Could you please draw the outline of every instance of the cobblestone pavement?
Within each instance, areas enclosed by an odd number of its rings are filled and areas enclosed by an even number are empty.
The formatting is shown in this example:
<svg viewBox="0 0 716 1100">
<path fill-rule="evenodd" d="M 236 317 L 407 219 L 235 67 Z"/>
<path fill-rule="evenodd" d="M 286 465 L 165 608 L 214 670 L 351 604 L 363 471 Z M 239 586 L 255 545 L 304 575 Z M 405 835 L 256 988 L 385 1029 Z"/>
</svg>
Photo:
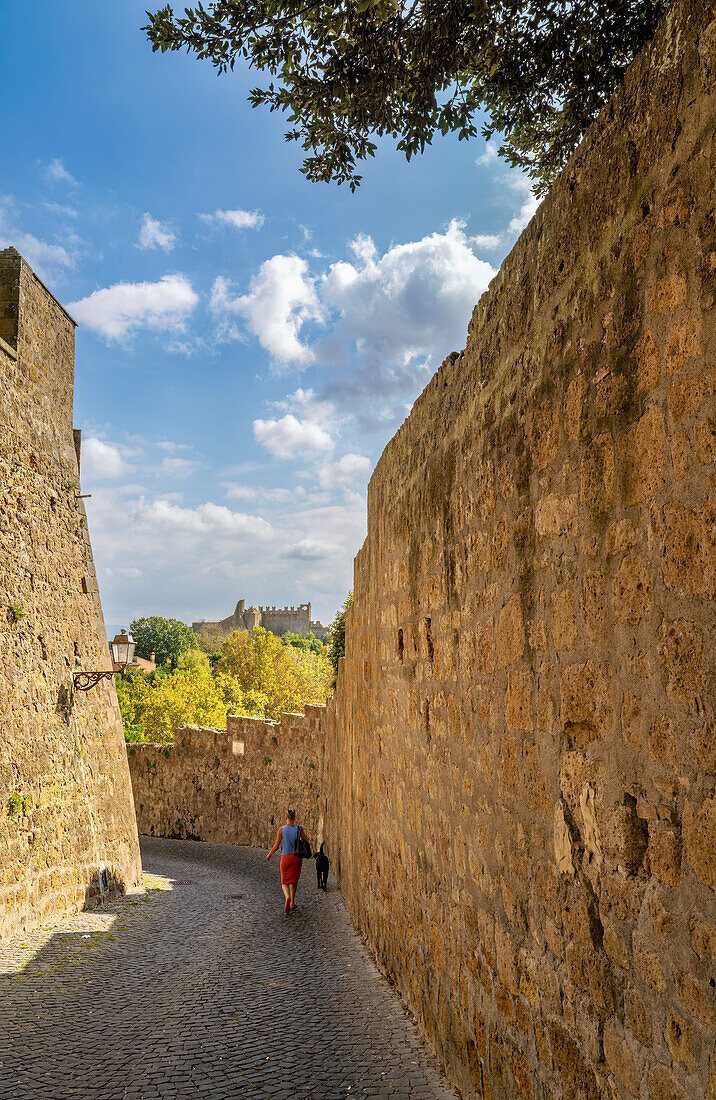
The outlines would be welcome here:
<svg viewBox="0 0 716 1100">
<path fill-rule="evenodd" d="M 313 862 L 306 863 L 297 896 L 299 910 L 284 916 L 277 856 L 267 865 L 264 852 L 255 849 L 152 839 L 143 842 L 146 892 L 43 928 L 0 948 L 0 1096 L 5 1100 L 73 1100 L 96 1097 L 183 1100 L 187 1098 L 309 1098 L 319 1100 L 372 1097 L 450 1100 L 455 1095 L 440 1077 L 393 989 L 379 973 L 351 925 L 339 891 L 329 880 L 329 894 L 318 893 Z"/>
</svg>

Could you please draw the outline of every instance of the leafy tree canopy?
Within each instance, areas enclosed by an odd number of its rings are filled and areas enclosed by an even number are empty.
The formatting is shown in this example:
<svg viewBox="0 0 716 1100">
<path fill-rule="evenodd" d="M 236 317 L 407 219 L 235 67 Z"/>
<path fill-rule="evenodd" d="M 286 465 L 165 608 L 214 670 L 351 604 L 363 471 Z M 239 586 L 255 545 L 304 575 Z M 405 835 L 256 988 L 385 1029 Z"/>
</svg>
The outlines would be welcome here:
<svg viewBox="0 0 716 1100">
<path fill-rule="evenodd" d="M 130 625 L 130 631 L 136 642 L 136 655 L 149 660 L 153 651 L 158 665 L 168 664 L 175 669 L 179 660 L 182 655 L 195 648 L 197 643 L 196 636 L 188 625 L 178 620 L 165 618 L 158 616 L 150 616 L 133 621 Z"/>
<path fill-rule="evenodd" d="M 325 644 L 319 639 L 315 635 L 312 630 L 304 634 L 293 632 L 286 632 L 281 636 L 281 640 L 284 645 L 306 652 L 312 653 L 319 656 L 325 655 L 327 651 Z"/>
<path fill-rule="evenodd" d="M 261 627 L 255 627 L 252 632 L 233 632 L 223 644 L 220 658 L 216 666 L 217 673 L 234 677 L 242 692 L 259 692 L 266 696 L 265 717 L 279 720 L 281 713 L 301 711 L 306 703 L 323 703 L 330 690 L 330 666 L 327 658 L 284 646 L 279 638 Z"/>
<path fill-rule="evenodd" d="M 346 615 L 354 600 L 354 595 L 351 590 L 330 626 L 328 654 L 333 670 L 333 685 L 335 688 L 339 660 L 345 656 L 345 641 Z"/>
<path fill-rule="evenodd" d="M 169 5 L 150 14 L 146 31 L 155 51 L 187 49 L 225 73 L 240 59 L 271 77 L 266 86 L 251 90 L 249 102 L 285 112 L 290 125 L 285 138 L 300 142 L 307 155 L 301 168 L 309 180 L 347 182 L 353 190 L 360 182 L 356 164 L 376 151 L 375 138 L 390 136 L 409 159 L 431 142 L 435 133 L 456 132 L 461 139 L 476 136 L 484 111 L 483 135 L 502 134 L 501 152 L 511 164 L 525 168 L 544 187 L 553 179 L 620 80 L 628 64 L 651 37 L 667 0 L 407 0 L 214 0 L 176 15 Z"/>
</svg>

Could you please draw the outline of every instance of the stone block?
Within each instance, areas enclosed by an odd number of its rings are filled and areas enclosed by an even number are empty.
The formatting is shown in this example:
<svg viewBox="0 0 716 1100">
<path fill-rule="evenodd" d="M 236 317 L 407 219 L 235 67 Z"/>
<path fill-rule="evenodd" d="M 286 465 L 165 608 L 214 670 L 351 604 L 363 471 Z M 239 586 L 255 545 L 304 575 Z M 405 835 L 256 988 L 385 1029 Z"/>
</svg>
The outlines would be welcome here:
<svg viewBox="0 0 716 1100">
<path fill-rule="evenodd" d="M 654 313 L 659 315 L 665 312 L 674 312 L 686 302 L 688 292 L 686 272 L 681 270 L 657 282 L 651 299 L 651 308 Z"/>
<path fill-rule="evenodd" d="M 559 409 L 544 403 L 534 409 L 531 417 L 530 436 L 530 447 L 533 465 L 538 472 L 547 468 L 556 458 L 560 452 L 561 436 Z"/>
<path fill-rule="evenodd" d="M 712 465 L 716 460 L 716 419 L 706 417 L 696 422 L 694 426 L 695 455 L 698 461 L 705 465 Z"/>
<path fill-rule="evenodd" d="M 673 1010 L 668 1011 L 664 1038 L 673 1058 L 684 1066 L 688 1074 L 692 1074 L 694 1070 L 693 1039 L 692 1029 L 685 1019 Z"/>
<path fill-rule="evenodd" d="M 716 599 L 716 506 L 711 500 L 698 509 L 691 509 L 676 503 L 664 505 L 664 542 L 662 566 L 665 584 L 682 596 L 696 596 L 707 599 Z"/>
<path fill-rule="evenodd" d="M 520 596 L 516 593 L 503 608 L 498 619 L 497 636 L 497 650 L 498 666 L 502 667 L 513 664 L 520 659 L 524 651 L 525 643 L 525 630 Z"/>
<path fill-rule="evenodd" d="M 571 648 L 577 640 L 577 630 L 574 600 L 572 589 L 564 589 L 552 594 L 551 600 L 552 610 L 552 633 L 555 649 L 562 651 Z"/>
<path fill-rule="evenodd" d="M 648 500 L 664 488 L 667 478 L 667 463 L 666 434 L 663 413 L 660 407 L 652 406 L 625 436 L 622 453 L 622 496 L 624 505 L 628 507 Z"/>
<path fill-rule="evenodd" d="M 716 798 L 705 798 L 699 806 L 687 798 L 683 814 L 683 857 L 691 866 L 696 876 L 712 890 L 716 890 Z"/>
<path fill-rule="evenodd" d="M 653 1037 L 651 1016 L 636 989 L 632 985 L 626 989 L 624 1001 L 625 1020 L 632 1032 L 641 1044 L 648 1047 L 652 1045 Z"/>
<path fill-rule="evenodd" d="M 534 688 L 534 676 L 530 669 L 511 669 L 508 673 L 508 679 L 505 703 L 505 718 L 507 726 L 510 730 L 528 731 L 533 728 L 532 712 Z"/>
<path fill-rule="evenodd" d="M 652 601 L 652 588 L 650 575 L 642 556 L 633 552 L 626 555 L 615 576 L 612 590 L 615 615 L 624 624 L 636 625 L 648 614 Z"/>
<path fill-rule="evenodd" d="M 583 451 L 580 472 L 580 489 L 582 502 L 595 517 L 608 511 L 614 499 L 615 485 L 615 457 L 614 442 L 610 433 L 604 433 L 591 442 Z"/>
<path fill-rule="evenodd" d="M 695 915 L 691 921 L 691 945 L 696 954 L 702 959 L 716 965 L 716 927 Z"/>
<path fill-rule="evenodd" d="M 673 374 L 682 370 L 690 360 L 694 359 L 703 354 L 702 327 L 700 318 L 694 313 L 671 326 L 667 340 L 665 354 L 665 365 L 668 374 Z"/>
<path fill-rule="evenodd" d="M 640 1096 L 641 1076 L 627 1044 L 613 1023 L 610 1021 L 605 1025 L 603 1039 L 604 1057 L 611 1071 L 635 1098 Z"/>
<path fill-rule="evenodd" d="M 608 630 L 607 609 L 606 578 L 600 570 L 586 571 L 582 579 L 581 600 L 581 607 L 587 635 L 589 641 L 595 643 L 605 638 Z"/>
<path fill-rule="evenodd" d="M 643 392 L 656 388 L 660 380 L 660 350 L 651 330 L 646 330 L 635 346 L 632 354 L 636 365 L 636 383 L 638 391 Z"/>
<path fill-rule="evenodd" d="M 535 513 L 535 525 L 538 536 L 551 539 L 563 535 L 576 535 L 578 530 L 577 518 L 578 512 L 576 496 L 565 496 L 557 494 L 550 494 L 538 501 Z"/>
<path fill-rule="evenodd" d="M 672 621 L 663 621 L 658 633 L 659 651 L 668 673 L 667 694 L 672 698 L 685 700 L 695 707 L 703 682 L 702 656 L 703 652 L 703 636 L 698 627 L 692 622 L 680 619 Z"/>
<path fill-rule="evenodd" d="M 561 718 L 562 724 L 571 748 L 582 748 L 589 744 L 595 737 L 604 735 L 613 729 L 614 713 L 610 689 L 611 669 L 604 663 L 590 660 L 584 664 L 571 665 L 563 670 L 560 682 Z"/>
</svg>

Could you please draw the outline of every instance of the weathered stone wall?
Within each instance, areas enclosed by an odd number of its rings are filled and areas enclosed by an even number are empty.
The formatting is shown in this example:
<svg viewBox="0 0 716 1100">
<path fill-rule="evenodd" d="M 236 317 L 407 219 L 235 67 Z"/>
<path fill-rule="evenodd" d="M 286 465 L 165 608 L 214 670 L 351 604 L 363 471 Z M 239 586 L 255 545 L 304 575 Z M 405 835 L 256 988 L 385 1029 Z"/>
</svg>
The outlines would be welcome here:
<svg viewBox="0 0 716 1100">
<path fill-rule="evenodd" d="M 355 565 L 355 603 L 347 621 L 347 654 L 333 701 L 312 711 L 311 743 L 325 750 L 320 790 L 328 852 L 355 921 L 420 1022 L 463 1095 L 556 1100 L 716 1100 L 716 985 L 716 741 L 714 727 L 716 557 L 714 439 L 716 255 L 716 31 L 712 6 L 688 1 L 672 6 L 661 30 L 573 158 L 474 312 L 465 352 L 447 359 L 385 451 L 369 486 L 368 536 Z M 176 786 L 209 840 L 216 801 L 223 821 L 214 839 L 266 842 L 268 810 L 280 822 L 288 784 L 306 794 L 303 765 L 261 772 L 270 731 L 259 722 L 247 781 L 224 733 L 169 775 L 160 748 L 139 748 L 132 765 L 142 828 L 171 829 Z"/>
<path fill-rule="evenodd" d="M 109 890 L 135 886 L 140 874 L 137 836 L 121 721 L 113 683 L 105 680 L 89 694 L 71 692 L 77 654 L 83 668 L 111 667 L 82 499 L 72 425 L 74 323 L 12 248 L 0 253 L 0 697 L 0 939 L 94 900 L 101 892 L 99 871 L 106 870 Z"/>
<path fill-rule="evenodd" d="M 320 724 L 325 707 L 307 707 L 305 715 L 284 714 L 280 723 L 245 717 L 228 717 L 226 730 L 189 726 L 175 730 L 174 743 L 129 745 L 128 752 L 139 830 L 141 834 L 182 837 L 220 843 L 247 844 L 270 847 L 289 807 L 293 808 L 313 844 L 323 829 L 320 793 L 324 788 L 324 740 Z"/>
<path fill-rule="evenodd" d="M 328 789 L 327 838 L 352 915 L 466 1096 L 715 1100 L 716 784 L 714 606 L 716 575 L 714 390 L 716 386 L 716 28 L 713 5 L 687 2 L 673 6 L 654 44 L 638 60 L 473 312 L 466 351 L 446 360 L 386 449 L 369 485 L 368 538 L 355 563 L 355 605 L 349 619 L 345 668 L 327 728 Z"/>
</svg>

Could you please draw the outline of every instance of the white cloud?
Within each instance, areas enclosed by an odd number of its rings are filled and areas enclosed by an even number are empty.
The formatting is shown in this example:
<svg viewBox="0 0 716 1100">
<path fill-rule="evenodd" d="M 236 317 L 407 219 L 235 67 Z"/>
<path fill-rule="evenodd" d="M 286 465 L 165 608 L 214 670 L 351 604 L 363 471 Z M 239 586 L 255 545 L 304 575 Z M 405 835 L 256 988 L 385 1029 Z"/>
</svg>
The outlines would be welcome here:
<svg viewBox="0 0 716 1100">
<path fill-rule="evenodd" d="M 372 468 L 372 463 L 368 457 L 354 453 L 347 453 L 334 463 L 325 463 L 318 469 L 318 480 L 321 487 L 325 489 L 346 488 L 353 488 L 365 482 Z"/>
<path fill-rule="evenodd" d="M 513 174 L 509 180 L 510 187 L 523 197 L 523 201 L 519 210 L 511 220 L 507 228 L 506 235 L 509 239 L 515 237 L 521 233 L 529 223 L 539 207 L 541 200 L 536 197 L 533 190 L 533 185 L 529 177 L 521 174 Z"/>
<path fill-rule="evenodd" d="M 40 276 L 50 279 L 57 278 L 60 269 L 66 270 L 74 267 L 75 259 L 64 247 L 44 241 L 31 234 L 16 230 L 0 232 L 0 247 L 4 248 L 10 246 L 15 247 Z"/>
<path fill-rule="evenodd" d="M 267 488 L 253 485 L 249 486 L 232 483 L 223 483 L 228 498 L 233 499 L 271 503 L 286 503 L 292 500 L 298 500 L 305 497 L 305 491 L 301 486 L 295 489 L 279 488 Z"/>
<path fill-rule="evenodd" d="M 174 247 L 176 240 L 176 235 L 167 225 L 152 217 L 149 213 L 144 213 L 137 247 L 144 249 L 153 249 L 160 248 L 165 251 L 171 251 Z"/>
<path fill-rule="evenodd" d="M 291 458 L 298 454 L 323 453 L 332 449 L 334 444 L 331 435 L 319 425 L 307 419 L 302 420 L 290 413 L 281 418 L 265 420 L 261 419 L 254 420 L 253 425 L 254 436 L 274 457 L 285 459 Z"/>
<path fill-rule="evenodd" d="M 201 463 L 197 461 L 176 456 L 164 457 L 155 472 L 159 476 L 178 477 L 182 478 L 190 476 L 200 467 Z"/>
<path fill-rule="evenodd" d="M 127 473 L 127 466 L 119 448 L 115 445 L 95 437 L 91 437 L 82 439 L 81 450 L 81 471 L 82 479 L 103 481 L 116 479 L 123 476 Z"/>
<path fill-rule="evenodd" d="M 75 266 L 75 254 L 63 245 L 48 242 L 18 228 L 18 211 L 17 204 L 11 196 L 0 195 L 0 248 L 12 247 L 16 248 L 40 277 L 50 282 L 61 279 L 67 270 Z"/>
<path fill-rule="evenodd" d="M 168 440 L 161 440 L 154 444 L 156 447 L 169 453 L 173 453 L 179 450 L 187 450 L 191 449 L 190 445 Z"/>
<path fill-rule="evenodd" d="M 495 234 L 478 234 L 470 237 L 471 243 L 477 248 L 483 248 L 488 250 L 492 250 L 501 246 L 503 242 L 503 238 L 499 235 Z"/>
<path fill-rule="evenodd" d="M 385 427 L 394 426 L 447 353 L 465 344 L 467 325 L 474 306 L 496 272 L 490 264 L 478 257 L 462 223 L 454 219 L 444 232 L 430 234 L 420 240 L 392 246 L 381 256 L 370 238 L 361 235 L 351 244 L 354 260 L 334 263 L 320 280 L 321 303 L 334 319 L 332 334 L 315 352 L 320 361 L 333 366 L 325 394 L 342 408 L 357 416 L 364 427 L 383 423 Z"/>
<path fill-rule="evenodd" d="M 133 566 L 127 566 L 112 568 L 108 567 L 104 569 L 104 575 L 108 577 L 115 576 L 132 580 L 143 576 L 143 571 Z"/>
<path fill-rule="evenodd" d="M 177 529 L 185 532 L 204 533 L 216 532 L 237 535 L 243 534 L 262 539 L 270 538 L 272 534 L 271 525 L 260 517 L 234 512 L 225 506 L 207 502 L 194 508 L 182 507 L 163 498 L 159 498 L 148 504 L 142 504 L 139 512 L 144 523 L 165 529 Z"/>
<path fill-rule="evenodd" d="M 222 210 L 218 209 L 212 214 L 202 214 L 198 216 L 207 224 L 216 223 L 227 225 L 238 230 L 251 229 L 259 229 L 264 223 L 264 215 L 258 210 L 250 211 L 238 209 L 234 210 Z"/>
<path fill-rule="evenodd" d="M 291 364 L 306 365 L 312 362 L 314 357 L 311 348 L 299 339 L 302 327 L 309 322 L 322 322 L 324 312 L 317 295 L 314 279 L 309 275 L 307 261 L 294 255 L 277 255 L 262 264 L 257 275 L 251 281 L 249 294 L 233 298 L 230 281 L 222 277 L 216 278 L 212 291 L 211 308 L 216 317 L 228 314 L 242 317 L 250 330 L 272 357 L 275 366 L 280 367 Z"/>
<path fill-rule="evenodd" d="M 186 320 L 197 304 L 199 300 L 188 279 L 182 275 L 165 275 L 158 282 L 120 283 L 96 291 L 68 307 L 76 320 L 108 341 L 118 341 L 130 335 L 141 326 L 159 330 L 182 329 Z"/>
<path fill-rule="evenodd" d="M 339 314 L 338 332 L 353 341 L 359 353 L 383 357 L 385 361 L 403 363 L 449 352 L 456 341 L 464 341 L 467 322 L 473 307 L 495 273 L 491 265 L 475 256 L 463 223 L 453 220 L 444 233 L 434 233 L 418 241 L 394 246 L 380 257 L 372 240 L 364 236 L 357 238 L 351 246 L 357 262 L 339 262 L 332 265 L 321 281 L 321 300 Z"/>
<path fill-rule="evenodd" d="M 488 140 L 485 144 L 483 152 L 480 156 L 476 158 L 476 164 L 480 166 L 489 166 L 493 165 L 497 162 L 499 154 L 499 145 L 493 140 Z"/>
<path fill-rule="evenodd" d="M 264 263 L 252 281 L 249 293 L 238 297 L 226 278 L 217 278 L 213 287 L 211 305 L 223 339 L 239 336 L 235 318 L 241 318 L 273 359 L 274 367 L 289 369 L 313 364 L 330 369 L 330 380 L 323 395 L 352 415 L 393 424 L 447 353 L 464 345 L 469 318 L 476 302 L 496 272 L 494 268 L 475 253 L 476 241 L 467 235 L 464 224 L 454 219 L 444 232 L 431 234 L 418 241 L 395 245 L 381 255 L 371 237 L 360 233 L 349 245 L 351 259 L 334 263 L 321 274 L 312 275 L 305 259 L 292 255 L 276 255 Z M 314 326 L 318 323 L 327 331 L 319 341 Z M 295 422 L 288 421 L 284 431 L 298 433 Z M 270 427 L 260 431 L 279 433 L 270 421 Z"/>
<path fill-rule="evenodd" d="M 60 158 L 54 158 L 46 168 L 44 174 L 47 181 L 55 183 L 62 183 L 71 186 L 77 186 L 77 180 L 67 170 Z"/>
</svg>

